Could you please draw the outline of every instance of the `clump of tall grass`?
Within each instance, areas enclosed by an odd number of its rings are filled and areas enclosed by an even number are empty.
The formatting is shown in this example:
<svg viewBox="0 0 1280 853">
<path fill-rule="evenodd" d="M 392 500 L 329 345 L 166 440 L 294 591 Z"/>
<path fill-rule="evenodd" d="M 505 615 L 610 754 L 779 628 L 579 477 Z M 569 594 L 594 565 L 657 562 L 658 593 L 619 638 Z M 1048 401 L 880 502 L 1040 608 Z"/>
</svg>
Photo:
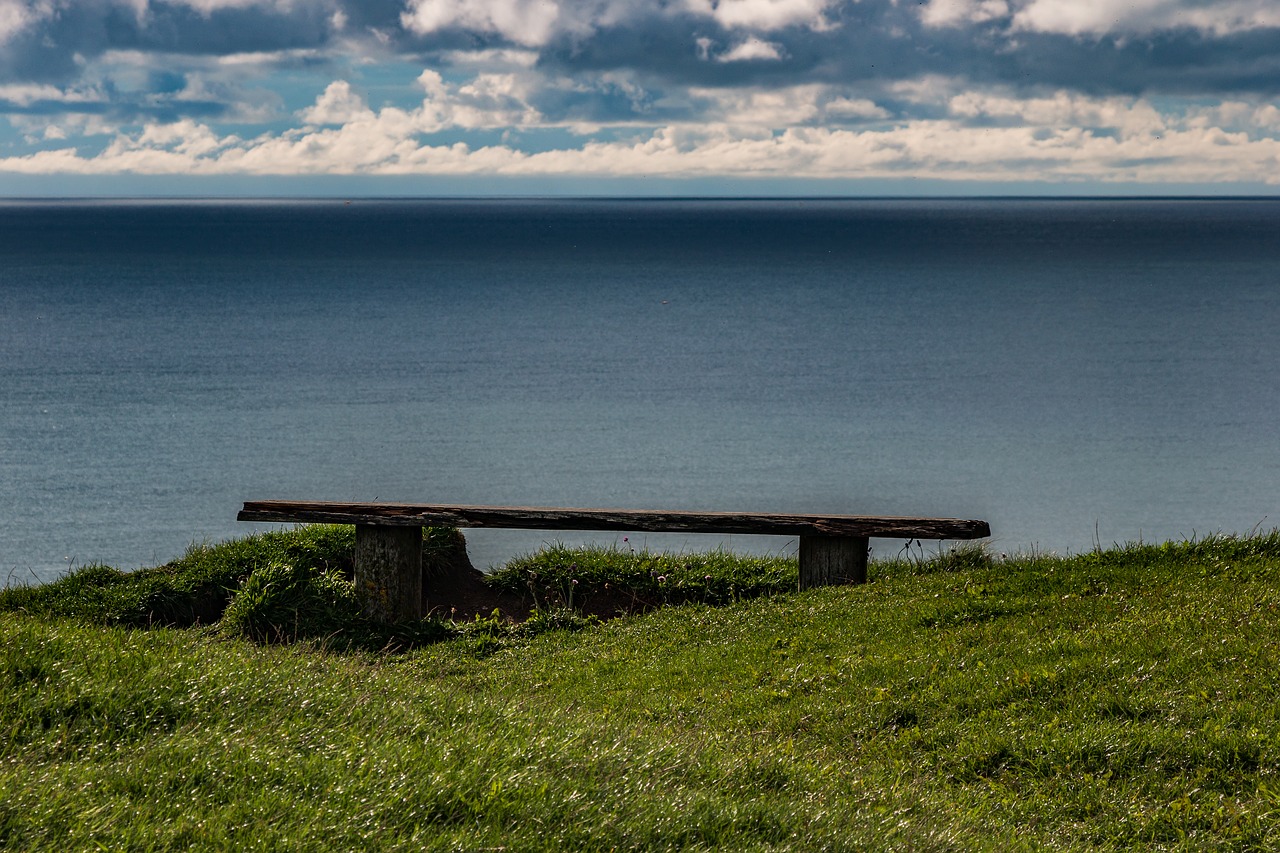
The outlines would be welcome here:
<svg viewBox="0 0 1280 853">
<path fill-rule="evenodd" d="M 361 618 L 361 608 L 352 583 L 339 573 L 280 563 L 259 568 L 249 576 L 224 611 L 220 626 L 223 631 L 264 642 L 314 638 L 336 635 L 357 625 Z"/>
<path fill-rule="evenodd" d="M 161 566 L 125 571 L 101 564 L 88 565 L 44 586 L 15 586 L 0 591 L 0 611 L 129 628 L 215 626 L 223 636 L 241 636 L 259 643 L 308 642 L 334 649 L 403 649 L 454 637 L 465 637 L 482 653 L 553 630 L 575 630 L 594 623 L 569 608 L 547 602 L 519 625 L 496 615 L 458 623 L 436 617 L 387 625 L 364 617 L 351 580 L 354 551 L 354 530 L 351 526 L 309 525 L 287 530 L 259 533 L 214 545 L 194 545 L 182 557 Z M 424 528 L 422 550 L 424 581 L 443 583 L 472 571 L 462 533 L 455 528 Z M 596 572 L 605 577 L 609 567 L 597 564 Z"/>
<path fill-rule="evenodd" d="M 0 611 L 19 611 L 41 616 L 70 618 L 99 624 L 135 627 L 163 626 L 182 627 L 217 622 L 233 596 L 255 571 L 286 564 L 305 572 L 350 573 L 354 548 L 354 531 L 351 527 L 315 525 L 284 531 L 260 533 L 222 543 L 193 545 L 182 557 L 161 566 L 125 571 L 99 564 L 86 565 L 51 583 L 37 586 L 17 586 L 0 590 Z"/>
<path fill-rule="evenodd" d="M 721 550 L 702 553 L 660 553 L 631 549 L 625 536 L 621 546 L 570 548 L 556 544 L 532 554 L 517 557 L 490 575 L 488 581 L 493 588 L 529 598 L 535 607 L 581 609 L 595 598 L 607 595 L 613 599 L 630 596 L 638 607 L 666 604 L 700 603 L 721 605 L 740 600 L 795 591 L 799 580 L 796 560 L 778 556 L 741 556 Z"/>
</svg>

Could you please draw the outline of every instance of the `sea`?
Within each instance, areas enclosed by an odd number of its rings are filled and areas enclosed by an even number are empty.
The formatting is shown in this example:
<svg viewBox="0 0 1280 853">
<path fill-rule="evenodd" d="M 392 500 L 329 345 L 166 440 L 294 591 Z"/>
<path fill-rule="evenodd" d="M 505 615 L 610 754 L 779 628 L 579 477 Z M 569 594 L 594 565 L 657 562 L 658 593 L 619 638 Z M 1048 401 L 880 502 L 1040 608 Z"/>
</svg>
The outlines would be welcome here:
<svg viewBox="0 0 1280 853">
<path fill-rule="evenodd" d="M 0 584 L 47 582 L 88 563 L 128 569 L 165 563 L 192 547 L 273 527 L 235 521 L 242 501 L 268 498 L 943 516 L 988 520 L 993 553 L 1079 553 L 1098 547 L 1270 530 L 1280 524 L 1280 199 L 494 199 L 152 200 L 12 200 L 0 202 Z M 554 541 L 673 551 L 726 548 L 747 553 L 794 553 L 795 539 L 477 530 L 466 532 L 473 563 L 486 568 Z M 874 557 L 938 547 L 874 539 Z"/>
</svg>

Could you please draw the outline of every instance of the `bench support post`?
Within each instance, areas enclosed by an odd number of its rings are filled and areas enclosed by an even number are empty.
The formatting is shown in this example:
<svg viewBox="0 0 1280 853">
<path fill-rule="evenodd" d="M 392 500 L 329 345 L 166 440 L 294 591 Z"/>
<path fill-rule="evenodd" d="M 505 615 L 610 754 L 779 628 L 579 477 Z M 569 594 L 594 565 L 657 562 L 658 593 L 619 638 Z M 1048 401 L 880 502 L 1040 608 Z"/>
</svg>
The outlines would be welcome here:
<svg viewBox="0 0 1280 853">
<path fill-rule="evenodd" d="M 381 621 L 417 620 L 421 618 L 422 578 L 422 528 L 414 526 L 393 526 L 357 524 L 355 540 L 355 588 L 366 616 Z"/>
<path fill-rule="evenodd" d="M 799 589 L 803 590 L 815 587 L 847 583 L 856 584 L 866 583 L 867 577 L 868 551 L 868 537 L 802 536 L 799 542 Z"/>
</svg>

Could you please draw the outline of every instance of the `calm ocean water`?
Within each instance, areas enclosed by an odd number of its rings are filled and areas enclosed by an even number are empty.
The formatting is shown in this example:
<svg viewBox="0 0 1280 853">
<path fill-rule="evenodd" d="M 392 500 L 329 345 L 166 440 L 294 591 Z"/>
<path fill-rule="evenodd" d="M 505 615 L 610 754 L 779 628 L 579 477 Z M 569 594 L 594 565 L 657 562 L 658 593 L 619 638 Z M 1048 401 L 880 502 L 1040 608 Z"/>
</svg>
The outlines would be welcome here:
<svg viewBox="0 0 1280 853">
<path fill-rule="evenodd" d="M 1141 538 L 1147 541 L 1280 526 L 1280 289 L 1280 201 L 955 200 L 939 201 L 334 201 L 278 202 L 0 202 L 0 579 L 47 580 L 88 561 L 130 567 L 165 562 L 193 543 L 244 534 L 256 527 L 233 520 L 244 499 L 297 498 L 952 515 L 990 520 L 997 551 L 1078 550 Z M 478 566 L 535 548 L 547 537 L 536 532 L 476 531 L 467 535 Z M 794 541 L 736 537 L 734 549 L 788 552 Z M 722 539 L 649 537 L 649 547 L 715 547 Z M 902 544 L 874 542 L 881 555 Z"/>
</svg>

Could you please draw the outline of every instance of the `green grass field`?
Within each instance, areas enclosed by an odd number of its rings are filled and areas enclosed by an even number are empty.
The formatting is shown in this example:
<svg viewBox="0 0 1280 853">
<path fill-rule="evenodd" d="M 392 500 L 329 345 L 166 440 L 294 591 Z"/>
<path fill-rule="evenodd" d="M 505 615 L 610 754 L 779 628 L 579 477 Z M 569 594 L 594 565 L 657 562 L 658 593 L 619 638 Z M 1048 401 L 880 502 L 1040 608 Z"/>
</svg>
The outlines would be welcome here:
<svg viewBox="0 0 1280 853">
<path fill-rule="evenodd" d="M 95 566 L 54 586 L 0 592 L 0 849 L 481 850 L 733 850 L 1280 849 L 1280 535 L 1118 548 L 1069 558 L 1040 556 L 995 560 L 973 551 L 872 564 L 870 585 L 793 593 L 794 564 L 752 558 L 739 563 L 726 555 L 636 555 L 614 551 L 560 552 L 515 561 L 500 581 L 590 594 L 591 584 L 687 584 L 668 607 L 602 623 L 547 613 L 523 630 L 490 619 L 372 634 L 343 614 L 342 531 L 318 527 L 202 549 L 140 578 Z M 339 630 L 259 634 L 190 616 L 227 606 L 255 573 L 284 570 L 331 580 L 321 599 Z M 375 652 L 376 640 L 403 652 Z"/>
</svg>

